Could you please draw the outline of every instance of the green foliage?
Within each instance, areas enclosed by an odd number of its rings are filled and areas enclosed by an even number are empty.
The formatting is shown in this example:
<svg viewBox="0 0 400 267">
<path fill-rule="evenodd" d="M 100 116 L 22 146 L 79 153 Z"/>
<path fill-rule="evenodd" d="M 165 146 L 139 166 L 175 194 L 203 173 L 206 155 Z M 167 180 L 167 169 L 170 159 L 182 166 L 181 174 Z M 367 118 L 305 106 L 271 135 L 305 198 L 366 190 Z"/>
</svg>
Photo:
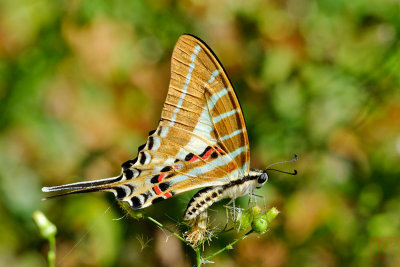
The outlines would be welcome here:
<svg viewBox="0 0 400 267">
<path fill-rule="evenodd" d="M 297 152 L 300 159 L 296 164 L 299 176 L 289 177 L 271 171 L 268 183 L 255 193 L 264 196 L 268 207 L 276 206 L 281 212 L 267 233 L 258 238 L 248 238 L 212 259 L 220 265 L 255 266 L 370 266 L 370 248 L 376 238 L 395 238 L 400 236 L 399 158 L 400 152 L 400 9 L 398 1 L 386 0 L 361 1 L 305 0 L 270 1 L 130 1 L 126 0 L 64 1 L 3 0 L 0 4 L 0 230 L 0 266 L 41 266 L 45 265 L 46 243 L 39 239 L 30 215 L 37 209 L 43 210 L 58 227 L 58 259 L 71 266 L 130 266 L 136 262 L 157 266 L 172 259 L 177 265 L 191 265 L 183 255 L 185 250 L 153 224 L 128 218 L 111 196 L 98 194 L 41 202 L 40 187 L 96 178 L 118 175 L 120 163 L 135 157 L 136 147 L 144 143 L 148 132 L 156 127 L 168 86 L 171 51 L 180 34 L 188 32 L 200 37 L 212 47 L 226 69 L 241 102 L 249 134 L 252 166 L 260 169 L 271 163 L 287 159 Z M 187 194 L 150 207 L 145 211 L 164 225 L 178 228 L 186 204 L 191 195 Z M 225 247 L 238 234 L 226 233 L 205 246 L 206 250 L 217 251 Z M 226 220 L 225 212 L 219 205 L 209 214 L 220 227 Z M 138 236 L 153 240 L 142 251 Z M 248 197 L 237 200 L 241 208 L 247 208 Z M 111 211 L 104 213 L 110 205 Z"/>
</svg>

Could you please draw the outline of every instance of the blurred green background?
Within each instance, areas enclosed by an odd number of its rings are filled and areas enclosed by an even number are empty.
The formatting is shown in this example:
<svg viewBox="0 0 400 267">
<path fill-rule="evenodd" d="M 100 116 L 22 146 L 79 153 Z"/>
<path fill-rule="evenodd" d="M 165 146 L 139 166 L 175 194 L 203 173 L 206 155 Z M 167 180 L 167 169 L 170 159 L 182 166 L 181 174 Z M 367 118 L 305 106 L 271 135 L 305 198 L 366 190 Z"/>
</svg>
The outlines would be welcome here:
<svg viewBox="0 0 400 267">
<path fill-rule="evenodd" d="M 262 168 L 273 162 L 289 159 L 297 152 L 300 158 L 298 162 L 279 167 L 285 170 L 298 169 L 298 177 L 271 172 L 269 181 L 257 194 L 265 196 L 267 207 L 276 206 L 281 212 L 268 233 L 243 239 L 234 249 L 215 258 L 216 266 L 400 266 L 400 22 L 399 0 L 323 0 L 249 1 L 89 0 L 58 1 L 44 0 L 1 0 L 0 9 L 0 266 L 44 266 L 48 243 L 41 239 L 30 217 L 35 209 L 41 209 L 58 227 L 57 258 L 58 266 L 191 266 L 192 253 L 176 239 L 167 235 L 148 221 L 137 221 L 127 216 L 114 200 L 113 195 L 102 193 L 73 196 L 42 202 L 41 187 L 118 175 L 121 163 L 136 156 L 137 147 L 146 141 L 147 133 L 156 128 L 169 83 L 170 61 L 173 46 L 182 33 L 191 33 L 206 41 L 219 57 L 232 81 L 242 106 L 249 134 L 253 167 Z M 169 226 L 178 226 L 191 193 L 150 207 L 145 211 Z M 239 234 L 233 233 L 211 242 L 205 253 L 213 252 Z M 210 216 L 223 227 L 225 221 L 225 210 L 217 204 Z M 375 249 L 377 242 L 393 242 L 383 249 Z M 247 203 L 247 196 L 237 202 L 244 208 Z"/>
</svg>

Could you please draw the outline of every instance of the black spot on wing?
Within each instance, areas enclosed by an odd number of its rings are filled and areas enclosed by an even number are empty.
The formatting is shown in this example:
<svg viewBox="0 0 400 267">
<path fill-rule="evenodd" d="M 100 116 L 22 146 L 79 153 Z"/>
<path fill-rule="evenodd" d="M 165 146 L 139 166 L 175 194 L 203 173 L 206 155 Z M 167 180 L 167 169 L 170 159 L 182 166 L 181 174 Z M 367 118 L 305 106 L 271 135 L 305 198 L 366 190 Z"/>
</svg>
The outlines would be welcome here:
<svg viewBox="0 0 400 267">
<path fill-rule="evenodd" d="M 148 140 L 148 149 L 151 150 L 154 144 L 154 139 L 151 135 Z"/>
<path fill-rule="evenodd" d="M 149 132 L 148 135 L 150 136 L 154 134 L 156 130 L 153 130 Z"/>
<path fill-rule="evenodd" d="M 159 182 L 158 180 L 159 176 L 160 175 L 156 175 L 152 177 L 150 181 L 151 183 L 155 184 Z"/>
<path fill-rule="evenodd" d="M 162 197 L 156 197 L 158 198 L 155 198 L 152 200 L 152 204 L 158 203 L 159 202 L 165 199 Z"/>
<path fill-rule="evenodd" d="M 133 171 L 130 169 L 125 169 L 124 172 L 126 179 L 128 180 L 133 178 Z"/>
<path fill-rule="evenodd" d="M 146 161 L 146 157 L 144 153 L 145 152 L 140 152 L 140 163 L 143 165 Z"/>
<path fill-rule="evenodd" d="M 170 183 L 166 182 L 162 183 L 161 184 L 160 182 L 159 187 L 161 191 L 165 191 L 170 187 Z"/>
<path fill-rule="evenodd" d="M 214 146 L 215 151 L 216 150 L 218 150 L 219 153 L 223 155 L 226 154 L 226 153 L 217 146 Z"/>
<path fill-rule="evenodd" d="M 161 172 L 167 172 L 171 170 L 173 168 L 171 166 L 167 166 L 163 168 L 162 167 Z"/>
<path fill-rule="evenodd" d="M 186 155 L 185 160 L 185 161 L 189 161 L 193 158 L 194 154 L 192 153 L 190 153 Z"/>
<path fill-rule="evenodd" d="M 139 177 L 142 171 L 140 169 L 134 168 L 132 169 L 125 169 L 124 172 L 126 179 L 129 180 L 133 178 L 135 178 Z"/>
<path fill-rule="evenodd" d="M 137 156 L 135 159 L 131 160 L 129 160 L 123 163 L 121 166 L 124 170 L 129 168 L 134 165 L 137 161 Z"/>
<path fill-rule="evenodd" d="M 147 144 L 144 144 L 138 147 L 138 152 L 142 151 L 146 145 Z"/>
<path fill-rule="evenodd" d="M 140 199 L 138 198 L 140 197 L 135 196 L 131 198 L 132 206 L 130 206 L 134 209 L 140 209 L 142 207 L 142 203 Z"/>
<path fill-rule="evenodd" d="M 175 173 L 171 173 L 167 175 L 164 179 L 168 179 L 176 175 Z"/>
<path fill-rule="evenodd" d="M 215 159 L 216 158 L 218 157 L 218 154 L 215 150 L 211 155 L 211 157 Z"/>
<path fill-rule="evenodd" d="M 203 157 L 208 151 L 208 150 L 213 149 L 209 146 L 207 146 L 205 150 L 204 150 L 202 154 L 199 155 L 199 157 Z"/>
<path fill-rule="evenodd" d="M 116 197 L 118 200 L 122 200 L 125 196 L 126 198 L 127 193 L 124 188 L 120 187 L 114 187 L 116 188 L 112 188 L 116 191 Z"/>
</svg>

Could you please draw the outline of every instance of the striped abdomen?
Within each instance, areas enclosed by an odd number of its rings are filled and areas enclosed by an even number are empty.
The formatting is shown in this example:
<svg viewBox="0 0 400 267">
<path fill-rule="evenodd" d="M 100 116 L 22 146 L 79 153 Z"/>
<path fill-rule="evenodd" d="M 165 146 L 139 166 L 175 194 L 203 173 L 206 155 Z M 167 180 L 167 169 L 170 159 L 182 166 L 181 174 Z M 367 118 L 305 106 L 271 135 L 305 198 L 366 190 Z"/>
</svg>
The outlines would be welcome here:
<svg viewBox="0 0 400 267">
<path fill-rule="evenodd" d="M 253 171 L 251 171 L 249 175 L 224 185 L 211 187 L 207 187 L 197 192 L 192 198 L 189 202 L 187 208 L 185 212 L 184 219 L 189 220 L 193 219 L 203 212 L 214 203 L 222 199 L 227 198 L 235 198 L 249 194 L 257 187 L 261 184 L 258 180 L 261 174 Z"/>
</svg>

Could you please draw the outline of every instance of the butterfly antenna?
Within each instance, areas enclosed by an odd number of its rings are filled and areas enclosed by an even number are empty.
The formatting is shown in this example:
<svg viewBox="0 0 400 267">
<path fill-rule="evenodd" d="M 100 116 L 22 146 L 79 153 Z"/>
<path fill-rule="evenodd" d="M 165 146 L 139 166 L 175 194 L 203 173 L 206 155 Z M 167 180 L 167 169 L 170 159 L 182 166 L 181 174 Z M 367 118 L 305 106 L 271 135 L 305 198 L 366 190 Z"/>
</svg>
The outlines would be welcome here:
<svg viewBox="0 0 400 267">
<path fill-rule="evenodd" d="M 278 172 L 287 174 L 292 175 L 297 175 L 297 171 L 295 168 L 293 172 L 286 172 L 281 170 L 270 168 L 272 169 L 268 169 L 268 170 L 273 171 L 277 171 Z"/>
<path fill-rule="evenodd" d="M 287 172 L 275 169 L 269 168 L 271 167 L 278 164 L 288 163 L 293 162 L 298 160 L 298 155 L 296 154 L 294 154 L 294 159 L 289 160 L 285 161 L 278 162 L 271 164 L 268 166 L 267 167 L 264 171 L 271 170 L 287 174 L 293 175 L 297 175 L 297 170 L 295 170 L 292 172 Z"/>
</svg>

